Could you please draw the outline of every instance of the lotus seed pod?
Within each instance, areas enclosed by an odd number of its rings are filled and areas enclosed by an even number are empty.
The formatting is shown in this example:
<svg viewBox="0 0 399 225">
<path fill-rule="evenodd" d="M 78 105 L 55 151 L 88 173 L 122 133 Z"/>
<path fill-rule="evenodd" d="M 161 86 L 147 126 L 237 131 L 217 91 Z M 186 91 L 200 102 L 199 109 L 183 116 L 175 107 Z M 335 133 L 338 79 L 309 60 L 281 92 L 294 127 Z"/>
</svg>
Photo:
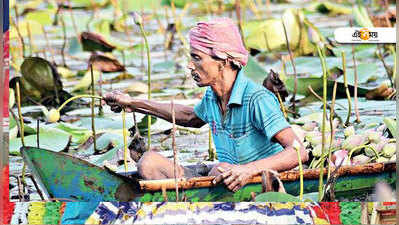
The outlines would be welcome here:
<svg viewBox="0 0 399 225">
<path fill-rule="evenodd" d="M 310 122 L 306 122 L 302 127 L 302 129 L 304 129 L 306 131 L 313 131 L 317 126 L 317 122 L 313 121 L 308 121 Z"/>
<path fill-rule="evenodd" d="M 365 155 L 361 154 L 360 155 L 354 156 L 352 160 L 352 164 L 355 165 L 359 165 L 366 164 L 370 159 L 371 158 Z"/>
<path fill-rule="evenodd" d="M 367 138 L 362 135 L 353 135 L 346 138 L 342 145 L 342 148 L 346 150 L 351 150 L 356 147 L 360 146 L 366 143 L 367 142 Z"/>
<path fill-rule="evenodd" d="M 382 152 L 383 156 L 389 158 L 393 156 L 396 152 L 396 143 L 389 143 L 387 144 L 383 147 L 383 148 Z"/>
<path fill-rule="evenodd" d="M 134 23 L 137 25 L 141 25 L 143 21 L 141 16 L 136 12 L 132 12 L 132 16 L 134 20 Z"/>
<path fill-rule="evenodd" d="M 59 121 L 60 117 L 60 113 L 56 108 L 55 110 L 54 108 L 50 110 L 47 115 L 47 121 L 51 123 L 53 123 Z"/>
<path fill-rule="evenodd" d="M 381 157 L 380 157 L 375 161 L 378 163 L 384 163 L 389 161 L 389 158 Z"/>
<path fill-rule="evenodd" d="M 344 133 L 345 137 L 347 137 L 351 136 L 355 134 L 355 130 L 353 126 L 350 126 L 344 129 Z"/>
</svg>

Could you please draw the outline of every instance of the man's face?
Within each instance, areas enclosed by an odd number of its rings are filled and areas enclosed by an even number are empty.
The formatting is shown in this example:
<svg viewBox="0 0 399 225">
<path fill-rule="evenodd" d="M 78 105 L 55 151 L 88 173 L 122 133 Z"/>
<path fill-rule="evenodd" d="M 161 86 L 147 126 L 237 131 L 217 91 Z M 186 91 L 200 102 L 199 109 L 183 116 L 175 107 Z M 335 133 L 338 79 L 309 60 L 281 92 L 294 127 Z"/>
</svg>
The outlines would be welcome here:
<svg viewBox="0 0 399 225">
<path fill-rule="evenodd" d="M 220 71 L 221 61 L 217 60 L 206 54 L 200 51 L 193 49 L 191 49 L 190 53 L 191 57 L 190 61 L 187 66 L 188 69 L 190 69 L 192 77 L 196 83 L 199 87 L 208 86 L 216 83 L 217 79 L 220 78 Z"/>
</svg>

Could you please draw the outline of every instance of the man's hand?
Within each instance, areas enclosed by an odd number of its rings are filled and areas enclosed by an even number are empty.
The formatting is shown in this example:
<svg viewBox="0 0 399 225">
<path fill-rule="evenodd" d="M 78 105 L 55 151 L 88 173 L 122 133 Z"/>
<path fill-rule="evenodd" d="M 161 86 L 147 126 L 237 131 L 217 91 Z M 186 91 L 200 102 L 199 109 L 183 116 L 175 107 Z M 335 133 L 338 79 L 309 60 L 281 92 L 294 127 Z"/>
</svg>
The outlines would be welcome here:
<svg viewBox="0 0 399 225">
<path fill-rule="evenodd" d="M 252 168 L 248 165 L 233 165 L 228 169 L 226 170 L 221 167 L 218 167 L 218 170 L 222 173 L 216 177 L 213 181 L 214 185 L 215 184 L 223 180 L 224 184 L 226 185 L 228 189 L 234 192 L 235 192 L 247 184 L 254 174 L 254 168 Z"/>
<path fill-rule="evenodd" d="M 130 112 L 134 111 L 134 108 L 131 103 L 132 103 L 132 99 L 130 96 L 119 91 L 113 91 L 105 94 L 103 101 L 104 102 L 111 107 L 111 110 L 118 113 L 122 111 L 122 107 L 124 109 L 128 112 Z"/>
</svg>

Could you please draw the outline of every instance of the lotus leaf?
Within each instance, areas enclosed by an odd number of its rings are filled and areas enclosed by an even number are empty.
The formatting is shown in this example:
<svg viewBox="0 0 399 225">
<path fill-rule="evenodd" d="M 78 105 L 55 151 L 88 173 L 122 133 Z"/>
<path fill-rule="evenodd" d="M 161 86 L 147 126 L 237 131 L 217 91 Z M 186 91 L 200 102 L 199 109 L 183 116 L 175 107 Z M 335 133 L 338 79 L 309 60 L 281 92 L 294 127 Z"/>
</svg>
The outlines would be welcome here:
<svg viewBox="0 0 399 225">
<path fill-rule="evenodd" d="M 40 148 L 51 150 L 57 152 L 64 150 L 68 145 L 70 143 L 70 139 L 71 135 L 66 132 L 59 129 L 53 128 L 46 128 L 44 129 L 40 129 L 39 136 L 39 140 Z M 22 147 L 21 138 L 10 139 L 9 148 L 10 154 L 19 154 L 19 149 Z M 26 146 L 37 147 L 37 142 L 36 135 L 30 135 L 24 137 L 25 144 Z"/>
</svg>

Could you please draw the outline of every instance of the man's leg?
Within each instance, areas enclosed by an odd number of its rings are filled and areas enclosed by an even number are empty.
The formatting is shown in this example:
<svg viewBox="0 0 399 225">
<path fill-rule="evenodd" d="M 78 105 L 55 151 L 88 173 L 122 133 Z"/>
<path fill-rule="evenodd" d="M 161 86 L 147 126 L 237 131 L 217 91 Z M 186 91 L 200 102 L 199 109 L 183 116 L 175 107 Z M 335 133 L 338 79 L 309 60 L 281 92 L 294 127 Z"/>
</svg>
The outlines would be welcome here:
<svg viewBox="0 0 399 225">
<path fill-rule="evenodd" d="M 160 154 L 154 151 L 146 151 L 142 156 L 138 162 L 137 165 L 139 175 L 144 179 L 149 180 L 159 179 L 174 178 L 174 166 L 173 162 Z M 179 178 L 185 176 L 191 176 L 185 173 L 184 167 L 178 166 L 177 174 Z"/>
</svg>

